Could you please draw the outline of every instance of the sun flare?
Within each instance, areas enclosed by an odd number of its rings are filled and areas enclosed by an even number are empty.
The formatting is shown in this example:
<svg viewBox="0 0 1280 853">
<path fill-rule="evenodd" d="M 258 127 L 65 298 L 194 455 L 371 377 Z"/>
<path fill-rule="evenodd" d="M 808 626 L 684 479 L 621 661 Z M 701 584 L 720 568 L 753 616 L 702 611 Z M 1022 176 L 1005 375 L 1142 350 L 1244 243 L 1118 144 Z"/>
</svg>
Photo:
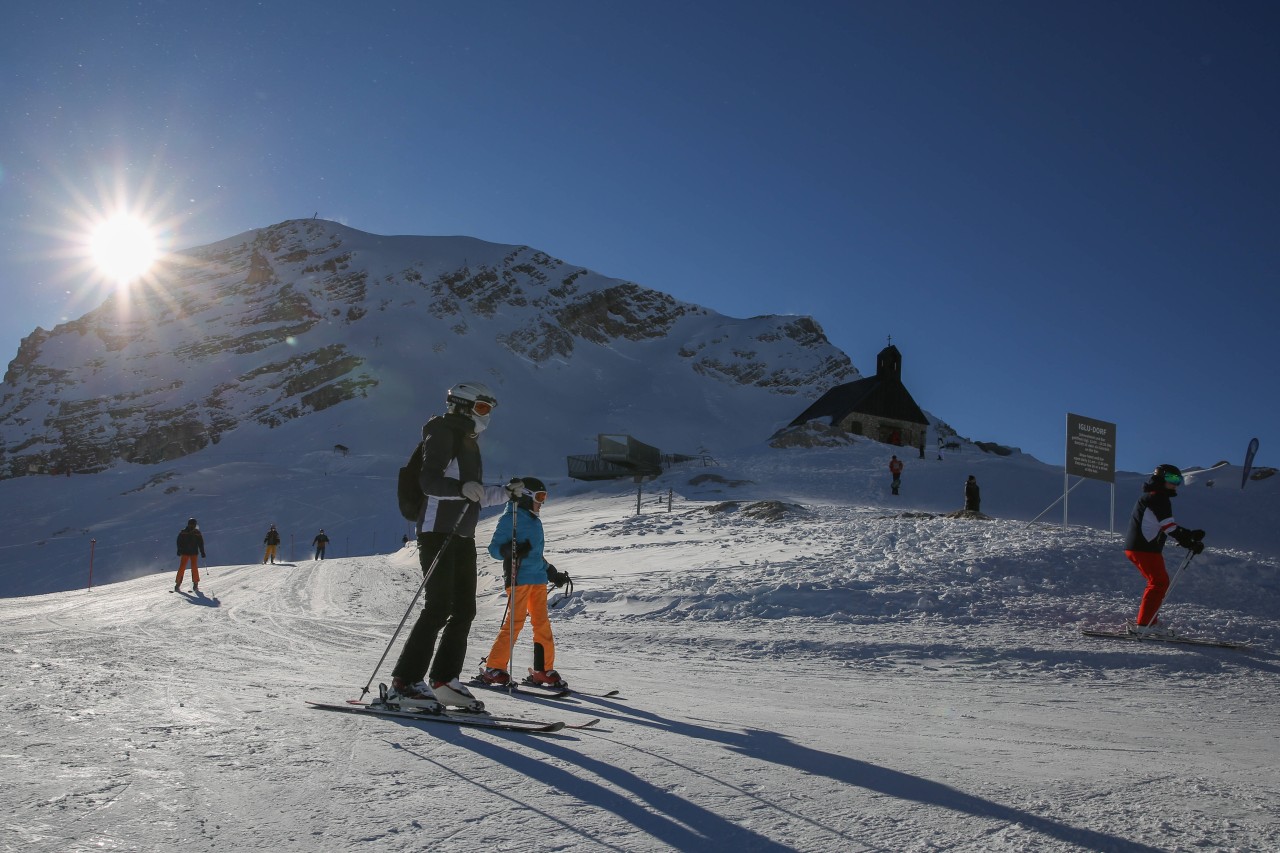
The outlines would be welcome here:
<svg viewBox="0 0 1280 853">
<path fill-rule="evenodd" d="M 138 218 L 125 214 L 118 214 L 95 228 L 90 236 L 90 251 L 94 262 L 102 274 L 121 283 L 125 283 L 148 272 L 157 257 L 157 239 L 151 228 Z"/>
</svg>

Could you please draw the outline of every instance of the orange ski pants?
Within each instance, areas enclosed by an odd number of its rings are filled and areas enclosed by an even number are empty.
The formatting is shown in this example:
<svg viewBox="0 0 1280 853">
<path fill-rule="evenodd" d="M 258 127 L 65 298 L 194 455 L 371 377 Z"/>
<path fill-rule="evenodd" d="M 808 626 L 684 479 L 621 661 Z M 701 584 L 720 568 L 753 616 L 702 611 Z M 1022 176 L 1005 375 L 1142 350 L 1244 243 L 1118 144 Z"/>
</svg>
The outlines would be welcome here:
<svg viewBox="0 0 1280 853">
<path fill-rule="evenodd" d="M 554 669 L 554 646 L 547 605 L 547 587 L 542 584 L 516 585 L 514 597 L 510 599 L 507 614 L 487 657 L 486 666 L 507 671 L 511 662 L 513 638 L 509 620 L 515 619 L 514 637 L 518 637 L 527 618 L 532 623 L 534 643 L 534 669 L 541 671 Z"/>
<path fill-rule="evenodd" d="M 1138 569 L 1147 580 L 1148 584 L 1143 593 L 1137 617 L 1137 624 L 1141 626 L 1155 624 L 1157 614 L 1170 584 L 1163 555 L 1157 552 L 1141 552 L 1125 550 L 1125 555 Z"/>
<path fill-rule="evenodd" d="M 180 567 L 177 573 L 176 584 L 181 584 L 189 562 L 191 572 L 192 582 L 197 585 L 200 579 L 199 575 L 197 557 L 196 555 L 181 555 Z"/>
<path fill-rule="evenodd" d="M 271 562 L 274 563 L 278 545 L 267 544 L 264 556 L 263 563 Z"/>
</svg>

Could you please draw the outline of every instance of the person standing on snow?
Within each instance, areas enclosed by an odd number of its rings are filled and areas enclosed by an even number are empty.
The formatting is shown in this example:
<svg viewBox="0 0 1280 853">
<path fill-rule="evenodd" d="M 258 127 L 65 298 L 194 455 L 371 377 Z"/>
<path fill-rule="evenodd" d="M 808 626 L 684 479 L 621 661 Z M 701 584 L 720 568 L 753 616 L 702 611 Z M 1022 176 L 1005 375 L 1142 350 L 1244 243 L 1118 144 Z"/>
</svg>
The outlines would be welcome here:
<svg viewBox="0 0 1280 853">
<path fill-rule="evenodd" d="M 888 466 L 892 476 L 891 486 L 893 495 L 898 495 L 899 491 L 901 475 L 904 467 L 903 462 L 893 455 Z"/>
<path fill-rule="evenodd" d="M 1140 634 L 1152 631 L 1158 623 L 1157 614 L 1170 584 L 1162 552 L 1167 538 L 1173 538 L 1178 545 L 1196 554 L 1203 552 L 1205 531 L 1182 528 L 1173 517 L 1171 498 L 1177 495 L 1176 487 L 1184 482 L 1183 474 L 1175 465 L 1161 464 L 1143 485 L 1143 491 L 1134 508 L 1125 540 L 1125 556 L 1136 566 L 1148 583 L 1142 597 L 1135 624 L 1129 627 Z"/>
<path fill-rule="evenodd" d="M 269 562 L 275 564 L 276 552 L 281 540 L 274 524 L 271 524 L 266 534 L 263 541 L 266 546 L 264 557 L 262 563 L 265 564 Z"/>
<path fill-rule="evenodd" d="M 203 537 L 197 525 L 197 520 L 193 517 L 188 519 L 186 527 L 178 534 L 176 542 L 178 556 L 181 558 L 174 588 L 175 593 L 179 591 L 186 570 L 189 564 L 191 570 L 192 590 L 198 593 L 199 576 L 197 554 L 201 558 L 206 557 Z"/>
<path fill-rule="evenodd" d="M 312 543 L 315 549 L 315 553 L 314 560 L 324 560 L 326 547 L 330 539 L 321 528 Z"/>
<path fill-rule="evenodd" d="M 508 670 L 513 652 L 513 645 L 528 618 L 532 625 L 534 639 L 533 660 L 530 680 L 546 687 L 567 688 L 568 684 L 554 668 L 555 648 L 548 612 L 546 583 L 560 587 L 569 582 L 569 576 L 545 561 L 544 553 L 545 540 L 540 510 L 548 495 L 544 484 L 536 477 L 521 478 L 525 493 L 518 498 L 513 497 L 509 509 L 499 520 L 488 549 L 492 558 L 503 560 L 505 586 L 508 596 L 507 612 L 478 678 L 487 684 L 504 685 L 511 681 Z M 516 551 L 512 555 L 513 537 Z"/>
<path fill-rule="evenodd" d="M 965 485 L 964 493 L 965 497 L 964 510 L 975 513 L 980 512 L 980 489 L 978 484 L 974 475 L 969 475 Z"/>
<path fill-rule="evenodd" d="M 480 710 L 483 706 L 458 679 L 465 661 L 469 628 L 476 614 L 477 563 L 474 537 L 481 507 L 503 504 L 510 495 L 522 493 L 524 485 L 483 486 L 482 460 L 476 436 L 485 429 L 497 401 L 490 388 L 479 382 L 463 382 L 448 390 L 446 415 L 432 417 L 422 428 L 420 487 L 425 498 L 417 523 L 420 565 L 425 576 L 424 606 L 396 662 L 386 701 L 396 705 L 432 708 L 444 704 Z"/>
</svg>

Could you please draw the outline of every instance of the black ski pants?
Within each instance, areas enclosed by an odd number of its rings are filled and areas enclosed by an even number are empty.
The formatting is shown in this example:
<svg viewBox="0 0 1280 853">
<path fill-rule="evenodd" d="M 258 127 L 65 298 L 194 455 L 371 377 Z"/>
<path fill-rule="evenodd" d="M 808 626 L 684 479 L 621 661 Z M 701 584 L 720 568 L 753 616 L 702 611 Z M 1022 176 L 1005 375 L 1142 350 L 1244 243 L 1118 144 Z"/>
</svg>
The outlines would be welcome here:
<svg viewBox="0 0 1280 853">
<path fill-rule="evenodd" d="M 459 677 L 464 666 L 470 627 L 476 615 L 477 563 L 475 538 L 443 533 L 425 533 L 418 536 L 420 563 L 424 573 L 430 571 L 424 590 L 424 607 L 408 637 L 392 674 L 412 683 L 423 679 L 429 671 L 429 682 L 445 682 Z"/>
</svg>

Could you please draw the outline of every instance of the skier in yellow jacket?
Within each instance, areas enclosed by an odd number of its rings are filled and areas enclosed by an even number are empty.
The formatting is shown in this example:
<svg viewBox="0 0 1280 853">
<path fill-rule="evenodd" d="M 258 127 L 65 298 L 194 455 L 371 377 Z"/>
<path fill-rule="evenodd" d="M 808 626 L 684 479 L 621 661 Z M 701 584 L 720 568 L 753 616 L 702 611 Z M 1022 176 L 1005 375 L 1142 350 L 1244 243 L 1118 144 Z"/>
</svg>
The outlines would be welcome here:
<svg viewBox="0 0 1280 853">
<path fill-rule="evenodd" d="M 271 524 L 263 541 L 266 546 L 266 550 L 264 555 L 263 564 L 270 562 L 271 564 L 275 563 L 277 548 L 281 541 L 275 525 Z"/>
</svg>

